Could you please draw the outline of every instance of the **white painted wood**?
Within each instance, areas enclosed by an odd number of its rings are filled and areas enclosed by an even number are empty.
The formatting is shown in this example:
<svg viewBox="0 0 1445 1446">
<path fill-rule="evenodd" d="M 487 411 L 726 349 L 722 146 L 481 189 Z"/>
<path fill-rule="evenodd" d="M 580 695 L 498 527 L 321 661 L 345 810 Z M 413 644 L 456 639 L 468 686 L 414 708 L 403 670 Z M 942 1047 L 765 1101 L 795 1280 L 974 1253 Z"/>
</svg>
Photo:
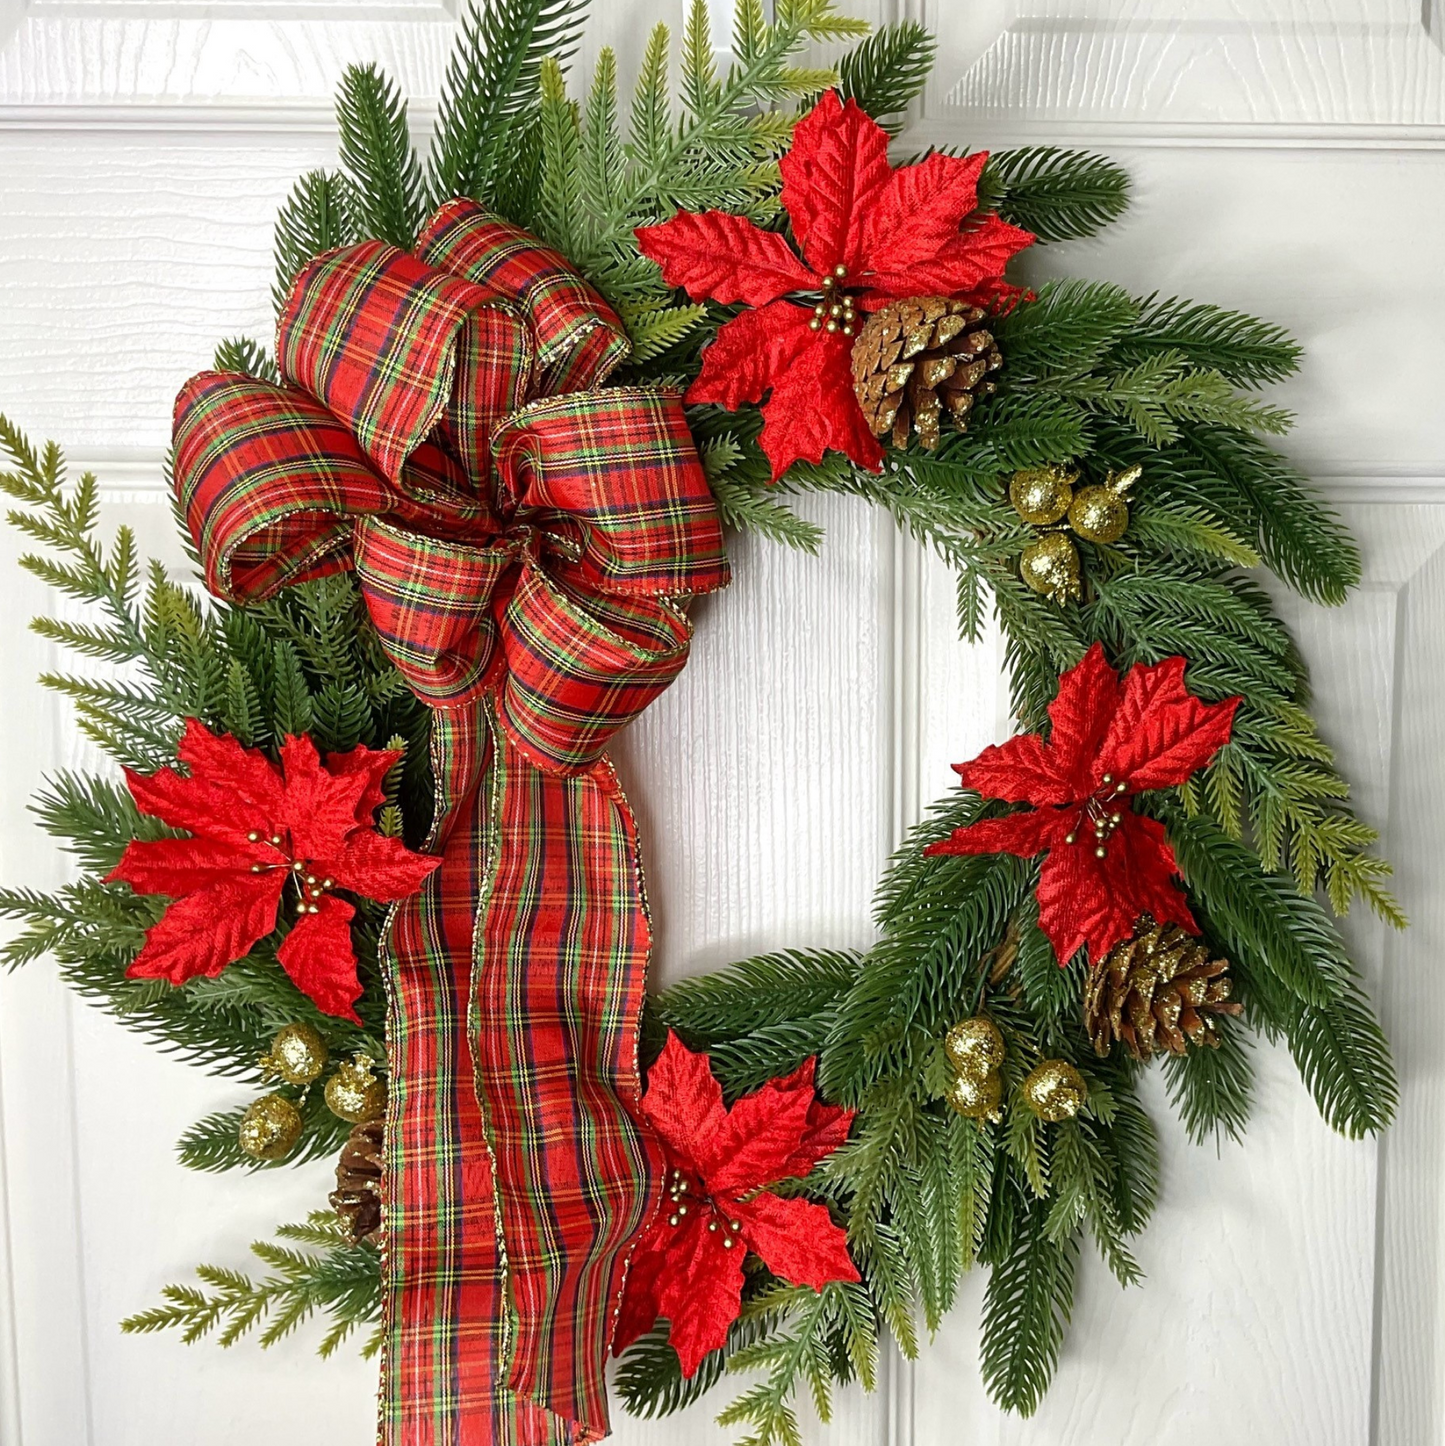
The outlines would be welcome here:
<svg viewBox="0 0 1445 1446">
<path fill-rule="evenodd" d="M 1445 118 L 1445 56 L 1432 29 L 1433 6 L 1413 0 L 1230 0 L 1201 4 L 1186 0 L 1004 0 L 962 7 L 943 0 L 920 0 L 924 19 L 939 32 L 944 58 L 929 97 L 929 115 L 965 124 L 1001 120 L 1051 132 L 1093 125 L 1159 134 L 1205 133 L 1237 139 L 1274 131 L 1415 133 L 1438 141 Z"/>
<path fill-rule="evenodd" d="M 1246 1149 L 1188 1147 L 1155 1090 L 1166 1172 L 1162 1210 L 1139 1250 L 1150 1279 L 1127 1296 L 1091 1264 L 1055 1391 L 1031 1424 L 1005 1419 L 983 1400 L 976 1369 L 977 1281 L 919 1366 L 885 1371 L 891 1389 L 868 1403 L 848 1394 L 826 1439 L 848 1446 L 947 1441 L 1192 1446 L 1257 1439 L 1325 1446 L 1445 1444 L 1445 1332 L 1438 1242 L 1445 1203 L 1440 946 L 1439 545 L 1445 530 L 1445 427 L 1435 402 L 1445 370 L 1441 62 L 1431 9 L 1410 0 L 971 0 L 858 1 L 854 11 L 918 14 L 940 29 L 944 58 L 916 136 L 988 146 L 1034 136 L 1111 142 L 1137 178 L 1134 214 L 1103 240 L 1041 255 L 1033 266 L 1208 297 L 1280 319 L 1305 341 L 1307 366 L 1283 397 L 1302 417 L 1289 449 L 1346 499 L 1369 556 L 1369 585 L 1343 611 L 1292 610 L 1316 676 L 1321 716 L 1396 858 L 1415 932 L 1390 942 L 1364 920 L 1352 926 L 1399 1051 L 1405 1090 L 1400 1123 L 1380 1154 L 1325 1131 L 1285 1056 L 1261 1049 L 1258 1110 Z M 180 562 L 157 479 L 173 391 L 225 334 L 269 332 L 270 219 L 296 174 L 334 157 L 327 98 L 345 62 L 376 58 L 401 79 L 421 125 L 431 115 L 451 24 L 450 0 L 189 5 L 178 0 L 0 0 L 0 405 L 37 436 L 55 435 L 102 472 L 109 518 L 138 524 L 152 550 Z M 749 541 L 736 548 L 737 584 L 699 606 L 697 650 L 684 677 L 622 743 L 620 763 L 644 830 L 662 981 L 782 944 L 866 943 L 870 894 L 888 848 L 952 780 L 946 765 L 1009 731 L 997 635 L 970 649 L 955 639 L 951 579 L 857 506 L 808 501 L 829 539 L 816 561 Z M 196 1115 L 239 1097 L 70 1001 L 41 964 L 0 982 L 0 1446 L 130 1446 L 170 1439 L 209 1446 L 367 1439 L 373 1369 L 351 1358 L 319 1365 L 302 1346 L 277 1354 L 120 1337 L 113 1324 L 202 1257 L 243 1265 L 246 1242 L 313 1206 L 326 1189 L 324 1166 L 242 1182 L 191 1175 L 170 1162 L 171 1142 Z M 0 543 L 0 596 L 10 617 L 0 673 L 0 878 L 49 886 L 65 867 L 23 819 L 31 779 L 81 756 L 64 713 L 29 682 L 51 658 L 17 620 L 57 604 L 14 570 L 11 537 Z M 680 17 L 679 0 L 606 0 L 578 64 L 615 38 L 626 75 L 649 24 Z M 678 1421 L 623 1426 L 622 1446 L 716 1442 L 709 1403 Z"/>
</svg>

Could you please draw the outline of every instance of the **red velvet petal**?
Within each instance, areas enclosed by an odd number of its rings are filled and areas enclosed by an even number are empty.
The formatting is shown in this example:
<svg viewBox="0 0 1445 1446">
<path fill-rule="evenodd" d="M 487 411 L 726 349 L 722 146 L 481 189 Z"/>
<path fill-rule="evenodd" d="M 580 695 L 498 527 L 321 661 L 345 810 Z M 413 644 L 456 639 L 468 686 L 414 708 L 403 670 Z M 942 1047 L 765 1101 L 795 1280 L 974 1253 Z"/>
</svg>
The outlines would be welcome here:
<svg viewBox="0 0 1445 1446">
<path fill-rule="evenodd" d="M 1097 769 L 1127 783 L 1130 793 L 1180 784 L 1210 761 L 1229 740 L 1234 714 L 1240 701 L 1238 697 L 1211 706 L 1188 693 L 1184 681 L 1185 661 L 1182 657 L 1171 657 L 1152 667 L 1135 666 L 1125 679 L 1122 698 L 1098 754 Z"/>
<path fill-rule="evenodd" d="M 924 850 L 926 855 L 962 855 L 1006 852 L 1022 857 L 1031 857 L 1062 842 L 1063 838 L 1078 821 L 1079 809 L 1043 808 L 1019 812 L 1000 819 L 983 820 L 953 832 L 949 838 L 930 845 Z"/>
<path fill-rule="evenodd" d="M 697 1141 L 696 1156 L 709 1190 L 737 1194 L 785 1178 L 793 1156 L 806 1131 L 811 1108 L 816 1098 L 811 1078 L 805 1079 L 800 1070 L 765 1083 L 762 1087 L 734 1103 L 723 1125 L 708 1138 Z"/>
<path fill-rule="evenodd" d="M 689 1050 L 671 1030 L 663 1051 L 648 1073 L 647 1089 L 640 1108 L 660 1139 L 681 1162 L 693 1165 L 698 1142 L 708 1140 L 727 1124 L 721 1089 L 711 1072 L 708 1055 Z"/>
<path fill-rule="evenodd" d="M 228 842 L 195 838 L 151 840 L 133 840 L 128 843 L 119 863 L 106 877 L 106 882 L 121 881 L 129 884 L 136 894 L 159 894 L 179 898 L 204 888 L 212 887 L 239 876 L 251 877 L 253 862 L 262 861 L 267 854 L 274 860 L 275 851 L 263 846 L 238 847 Z"/>
<path fill-rule="evenodd" d="M 361 980 L 356 977 L 356 957 L 351 948 L 351 920 L 356 911 L 344 900 L 329 894 L 317 901 L 319 912 L 298 920 L 277 951 L 276 956 L 296 987 L 324 1014 L 332 1014 L 360 1025 L 361 1019 L 354 1006 L 361 997 Z"/>
<path fill-rule="evenodd" d="M 657 1299 L 658 1280 L 667 1266 L 660 1231 L 667 1229 L 660 1218 L 655 1218 L 654 1224 L 645 1231 L 632 1253 L 612 1344 L 612 1353 L 617 1356 L 634 1341 L 649 1332 L 660 1314 Z"/>
<path fill-rule="evenodd" d="M 840 263 L 856 276 L 867 262 L 864 234 L 869 212 L 889 184 L 892 174 L 887 155 L 888 135 L 850 99 L 844 104 L 835 91 L 828 91 L 795 128 L 791 150 L 779 161 L 783 182 L 781 200 L 793 223 L 794 234 L 810 266 L 820 275 L 827 275 Z"/>
<path fill-rule="evenodd" d="M 783 1178 L 804 1178 L 821 1161 L 843 1145 L 847 1140 L 856 1111 L 831 1105 L 816 1099 L 809 1112 L 804 1131 L 797 1147 L 785 1165 Z"/>
<path fill-rule="evenodd" d="M 680 1360 L 684 1377 L 692 1376 L 705 1357 L 725 1343 L 729 1326 L 740 1313 L 744 1250 L 724 1247 L 725 1231 L 708 1232 L 702 1211 L 686 1216 L 678 1227 L 664 1226 L 670 1236 L 664 1265 L 657 1280 L 657 1311 L 670 1322 L 669 1339 Z"/>
<path fill-rule="evenodd" d="M 357 813 L 370 790 L 370 774 L 363 768 L 335 775 L 323 768 L 316 747 L 309 737 L 287 737 L 280 751 L 285 780 L 284 823 L 289 830 L 294 857 L 306 859 L 327 859 L 340 851 L 347 836 L 357 828 Z"/>
<path fill-rule="evenodd" d="M 879 270 L 867 277 L 871 295 L 900 296 L 923 294 L 965 295 L 973 293 L 1002 275 L 1010 258 L 1033 241 L 1033 235 L 990 215 L 974 228 L 962 234 L 931 256 L 894 271 Z"/>
<path fill-rule="evenodd" d="M 1176 862 L 1159 823 L 1125 810 L 1120 826 L 1107 842 L 1105 858 L 1096 858 L 1093 834 L 1081 828 L 1076 844 L 1054 846 L 1041 868 L 1039 888 L 1040 926 L 1049 937 L 1060 965 L 1067 963 L 1080 947 L 1087 946 L 1091 962 L 1098 964 L 1113 945 L 1131 936 L 1141 914 L 1149 913 L 1160 923 L 1173 922 L 1193 931 L 1196 927 L 1183 895 L 1174 881 Z"/>
<path fill-rule="evenodd" d="M 870 282 L 873 274 L 902 273 L 918 263 L 929 261 L 958 239 L 960 225 L 977 207 L 977 180 L 988 158 L 985 152 L 961 158 L 935 153 L 916 164 L 897 169 L 879 192 L 864 224 L 865 266 L 862 280 Z"/>
<path fill-rule="evenodd" d="M 383 782 L 389 771 L 404 755 L 398 750 L 373 750 L 362 744 L 346 752 L 328 754 L 324 761 L 325 770 L 336 778 L 362 772 L 366 777 L 366 787 L 356 805 L 356 823 L 367 828 L 373 827 L 375 813 L 384 801 Z"/>
<path fill-rule="evenodd" d="M 803 1178 L 820 1162 L 846 1141 L 856 1112 L 824 1102 L 814 1094 L 802 1133 L 792 1154 L 784 1164 L 782 1178 Z M 786 1079 L 800 1079 L 810 1092 L 815 1092 L 816 1059 L 811 1057 Z"/>
<path fill-rule="evenodd" d="M 833 1222 L 825 1206 L 800 1199 L 786 1199 L 764 1192 L 750 1200 L 729 1202 L 729 1208 L 742 1226 L 742 1238 L 774 1273 L 791 1282 L 818 1290 L 831 1281 L 860 1281 L 860 1276 L 848 1252 L 846 1232 Z"/>
<path fill-rule="evenodd" d="M 708 297 L 723 304 L 742 302 L 758 308 L 794 290 L 816 289 L 817 280 L 778 233 L 765 232 L 744 217 L 725 212 L 711 211 L 699 215 L 680 211 L 666 223 L 637 229 L 635 233 L 641 252 L 659 265 L 667 285 L 684 288 L 695 302 Z"/>
<path fill-rule="evenodd" d="M 243 749 L 234 738 L 213 735 L 195 720 L 188 720 L 179 754 L 189 765 L 189 775 L 167 766 L 148 776 L 125 769 L 127 784 L 138 809 L 161 819 L 169 825 L 246 850 L 250 831 L 269 838 L 276 830 L 283 810 L 283 789 L 279 773 L 259 751 Z"/>
<path fill-rule="evenodd" d="M 192 893 L 170 905 L 160 920 L 147 932 L 145 944 L 126 971 L 128 977 L 163 978 L 176 985 L 198 975 L 216 976 L 229 964 L 244 956 L 258 940 L 272 931 L 286 875 L 281 869 L 264 874 L 238 876 Z"/>
<path fill-rule="evenodd" d="M 193 780 L 224 785 L 230 792 L 233 812 L 237 804 L 273 815 L 281 801 L 283 789 L 281 776 L 273 763 L 258 749 L 245 748 L 231 735 L 213 733 L 197 720 L 188 718 L 178 748 L 178 758 L 189 770 Z"/>
<path fill-rule="evenodd" d="M 1095 642 L 1082 660 L 1061 675 L 1058 693 L 1048 710 L 1052 724 L 1049 745 L 1052 766 L 1059 777 L 1068 779 L 1072 798 L 1085 799 L 1096 790 L 1100 770 L 1096 766 L 1096 757 L 1119 702 L 1120 693 L 1117 675 L 1106 659 L 1102 646 Z"/>
<path fill-rule="evenodd" d="M 765 423 L 759 442 L 770 461 L 775 481 L 797 460 L 819 463 L 827 450 L 840 451 L 865 470 L 881 471 L 885 452 L 870 432 L 853 389 L 850 367 L 852 340 L 842 334 L 805 331 L 812 348 L 801 353 L 800 362 L 776 378 L 770 398 L 761 408 Z"/>
<path fill-rule="evenodd" d="M 1022 734 L 1000 745 L 989 745 L 972 761 L 954 766 L 964 786 L 986 798 L 1043 805 L 1073 802 L 1088 796 L 1088 790 L 1081 792 L 1073 779 L 1059 770 L 1054 754 L 1036 734 Z"/>
<path fill-rule="evenodd" d="M 368 898 L 388 902 L 408 897 L 419 889 L 426 878 L 440 866 L 441 858 L 414 853 L 398 839 L 381 835 L 370 829 L 354 831 L 335 854 L 313 860 L 338 885 Z"/>
<path fill-rule="evenodd" d="M 756 310 L 744 311 L 724 324 L 702 354 L 702 369 L 685 396 L 688 403 L 716 403 L 730 410 L 758 400 L 783 377 L 800 368 L 811 375 L 822 359 L 814 359 L 813 348 L 819 337 L 807 326 L 812 312 L 793 303 L 780 301 Z"/>
</svg>

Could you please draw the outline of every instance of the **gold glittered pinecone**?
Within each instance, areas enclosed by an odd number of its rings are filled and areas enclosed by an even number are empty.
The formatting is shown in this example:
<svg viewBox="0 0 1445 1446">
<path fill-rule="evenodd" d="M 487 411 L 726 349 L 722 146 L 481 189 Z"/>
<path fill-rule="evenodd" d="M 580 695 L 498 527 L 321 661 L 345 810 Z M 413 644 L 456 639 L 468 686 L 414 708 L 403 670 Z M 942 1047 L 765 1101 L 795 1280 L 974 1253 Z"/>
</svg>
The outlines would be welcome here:
<svg viewBox="0 0 1445 1446">
<path fill-rule="evenodd" d="M 381 1182 L 383 1166 L 383 1142 L 384 1122 L 379 1119 L 355 1125 L 340 1153 L 336 1170 L 337 1189 L 329 1195 L 329 1202 L 345 1225 L 351 1244 L 357 1245 L 374 1238 L 381 1227 Z"/>
<path fill-rule="evenodd" d="M 931 450 L 938 445 L 942 416 L 947 413 L 961 432 L 976 399 L 996 389 L 990 375 L 1002 365 L 1002 356 L 986 323 L 984 309 L 944 297 L 918 297 L 891 302 L 872 314 L 853 343 L 851 361 L 854 389 L 870 429 L 880 439 L 890 434 L 894 447 L 904 447 L 911 430 L 917 432 L 922 446 Z"/>
<path fill-rule="evenodd" d="M 1227 960 L 1213 959 L 1201 941 L 1175 925 L 1151 925 L 1111 950 L 1103 962 L 1090 970 L 1084 997 L 1084 1024 L 1098 1055 L 1106 1056 L 1116 1039 L 1137 1059 L 1144 1060 L 1156 1052 L 1185 1053 L 1188 1044 L 1217 1047 L 1219 1043 L 1210 1014 L 1239 1015 L 1243 1006 L 1230 1001 L 1231 985 Z"/>
</svg>

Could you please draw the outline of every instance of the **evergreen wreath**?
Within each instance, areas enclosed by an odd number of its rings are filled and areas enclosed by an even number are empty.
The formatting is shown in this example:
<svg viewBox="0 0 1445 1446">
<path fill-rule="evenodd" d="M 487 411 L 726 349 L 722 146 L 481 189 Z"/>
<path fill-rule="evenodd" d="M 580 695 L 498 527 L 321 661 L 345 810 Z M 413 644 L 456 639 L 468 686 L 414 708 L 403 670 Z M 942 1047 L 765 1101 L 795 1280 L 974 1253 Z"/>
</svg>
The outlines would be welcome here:
<svg viewBox="0 0 1445 1446">
<path fill-rule="evenodd" d="M 931 68 L 933 39 L 911 21 L 870 33 L 822 0 L 739 0 L 730 69 L 715 70 L 705 0 L 694 0 L 682 40 L 680 107 L 670 101 L 668 29 L 651 32 L 625 127 L 608 50 L 581 104 L 568 98 L 561 64 L 584 25 L 584 0 L 480 0 L 462 20 L 428 157 L 413 152 L 405 102 L 374 65 L 349 68 L 337 99 L 341 167 L 300 179 L 276 222 L 276 306 L 312 257 L 370 238 L 410 251 L 435 208 L 467 197 L 561 251 L 625 323 L 632 354 L 614 378 L 634 387 L 690 387 L 687 420 L 724 523 L 812 553 L 823 539 L 787 500 L 817 490 L 868 499 L 956 570 L 960 634 L 976 640 L 991 605 L 1004 632 L 1018 738 L 959 768 L 963 781 L 899 847 L 878 889 L 871 949 L 778 951 L 672 987 L 647 1002 L 643 1055 L 653 1074 L 642 1109 L 668 1151 L 670 1194 L 635 1254 L 617 1386 L 628 1411 L 649 1417 L 681 1409 L 737 1370 L 757 1378 L 718 1418 L 756 1446 L 796 1442 L 800 1383 L 825 1418 L 835 1382 L 874 1383 L 883 1331 L 911 1358 L 946 1314 L 971 1263 L 987 1267 L 981 1366 L 995 1401 L 1030 1414 L 1057 1364 L 1086 1234 L 1125 1286 L 1140 1277 L 1129 1244 L 1149 1220 L 1159 1181 L 1154 1127 L 1136 1096 L 1141 1071 L 1156 1053 L 1189 1136 L 1240 1135 L 1252 1100 L 1251 1031 L 1286 1043 L 1328 1123 L 1354 1139 L 1382 1130 L 1397 1103 L 1389 1051 L 1334 923 L 1357 899 L 1402 928 L 1383 862 L 1309 713 L 1305 664 L 1251 570 L 1264 567 L 1313 603 L 1340 604 L 1361 578 L 1358 551 L 1342 524 L 1266 440 L 1291 420 L 1260 391 L 1295 371 L 1300 350 L 1279 327 L 1215 306 L 1072 279 L 1021 291 L 1001 280 L 1011 250 L 1094 235 L 1124 212 L 1128 178 L 1103 157 L 1053 148 L 910 159 L 903 183 L 941 195 L 932 251 L 892 261 L 936 282 L 863 294 L 817 273 L 829 219 L 790 203 L 845 140 L 859 174 L 874 122 L 895 136 Z M 428 711 L 384 651 L 351 571 L 309 580 L 250 606 L 208 599 L 140 560 L 129 529 L 100 544 L 96 482 L 0 418 L 12 523 L 43 549 L 22 564 L 50 587 L 99 609 L 97 623 L 37 619 L 38 633 L 105 667 L 42 679 L 74 702 L 81 730 L 132 776 L 58 773 L 35 799 L 36 818 L 77 860 L 78 878 L 56 892 L 4 891 L 0 908 L 24 926 L 2 949 L 11 967 L 50 955 L 69 986 L 166 1050 L 265 1093 L 193 1125 L 178 1145 L 185 1166 L 221 1172 L 341 1156 L 335 1205 L 255 1246 L 260 1275 L 210 1265 L 123 1328 L 277 1342 L 313 1314 L 328 1320 L 322 1355 L 381 1318 L 379 1103 L 387 1042 L 382 900 L 417 887 L 432 806 Z M 294 928 L 267 916 L 234 963 L 172 983 L 173 957 L 136 976 L 169 905 L 146 884 L 197 828 L 184 788 L 281 787 L 341 800 L 346 848 L 366 853 L 346 905 L 309 877 Z M 668 1254 L 693 1182 L 740 1212 L 729 1280 Z M 278 364 L 260 343 L 240 337 L 219 345 L 215 369 L 275 382 Z M 748 1172 L 711 1152 L 697 1119 L 770 1142 Z M 355 913 L 325 946 L 297 942 L 321 906 Z M 832 70 L 794 64 L 806 46 L 857 40 Z M 827 376 L 793 365 L 809 329 L 830 358 Z"/>
</svg>

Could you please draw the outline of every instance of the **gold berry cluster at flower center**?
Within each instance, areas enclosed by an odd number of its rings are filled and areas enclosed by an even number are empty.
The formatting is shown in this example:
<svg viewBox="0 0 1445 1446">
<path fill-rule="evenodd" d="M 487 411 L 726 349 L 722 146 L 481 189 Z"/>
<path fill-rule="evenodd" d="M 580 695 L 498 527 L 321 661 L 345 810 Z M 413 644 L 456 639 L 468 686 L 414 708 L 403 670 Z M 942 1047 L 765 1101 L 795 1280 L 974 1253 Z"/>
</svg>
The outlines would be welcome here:
<svg viewBox="0 0 1445 1446">
<path fill-rule="evenodd" d="M 1101 788 L 1087 801 L 1079 823 L 1092 826 L 1095 841 L 1094 854 L 1101 859 L 1107 856 L 1107 841 L 1122 823 L 1123 812 L 1108 809 L 1108 804 L 1128 791 L 1127 782 L 1116 782 L 1110 772 L 1101 776 Z M 1078 843 L 1080 830 L 1076 827 L 1065 836 L 1065 843 L 1071 845 Z"/>
<path fill-rule="evenodd" d="M 741 1222 L 726 1215 L 711 1196 L 704 1193 L 694 1199 L 691 1180 L 681 1169 L 673 1168 L 668 1179 L 668 1197 L 673 1209 L 668 1217 L 668 1225 L 674 1228 L 680 1227 L 694 1205 L 712 1212 L 707 1224 L 708 1231 L 714 1233 L 724 1229 L 723 1248 L 731 1250 L 735 1245 L 735 1238 L 741 1230 Z"/>
<path fill-rule="evenodd" d="M 286 852 L 282 834 L 264 835 L 264 841 L 286 854 L 285 861 L 272 864 L 259 862 L 251 865 L 252 873 L 261 873 L 275 868 L 288 867 L 295 881 L 299 897 L 295 907 L 297 916 L 320 913 L 319 901 L 335 884 L 331 877 L 321 877 L 309 871 L 308 861 L 290 857 Z M 257 829 L 247 833 L 249 843 L 263 842 L 263 836 Z"/>
<path fill-rule="evenodd" d="M 840 284 L 847 276 L 847 267 L 839 263 L 834 269 L 833 275 L 823 278 L 821 283 L 822 299 L 815 307 L 809 325 L 811 330 L 837 334 L 840 330 L 845 337 L 853 337 L 857 321 L 857 316 L 852 295 L 840 291 Z"/>
</svg>

